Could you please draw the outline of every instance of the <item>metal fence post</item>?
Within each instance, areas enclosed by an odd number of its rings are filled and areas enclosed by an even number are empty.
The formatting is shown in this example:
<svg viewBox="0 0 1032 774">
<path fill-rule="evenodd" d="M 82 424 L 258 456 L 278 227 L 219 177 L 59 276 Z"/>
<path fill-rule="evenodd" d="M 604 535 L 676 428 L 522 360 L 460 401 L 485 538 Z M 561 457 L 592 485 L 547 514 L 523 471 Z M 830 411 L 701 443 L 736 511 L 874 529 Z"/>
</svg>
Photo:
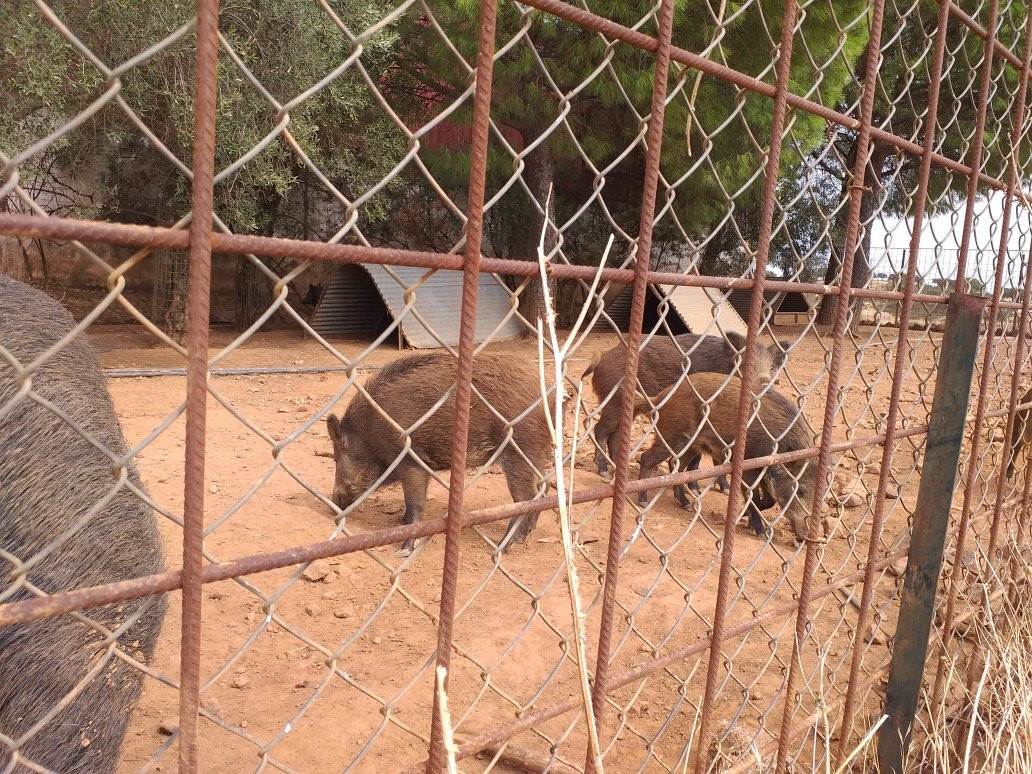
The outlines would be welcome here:
<svg viewBox="0 0 1032 774">
<path fill-rule="evenodd" d="M 915 512 L 911 545 L 904 581 L 896 636 L 884 711 L 889 717 L 879 734 L 878 755 L 880 771 L 902 773 L 926 662 L 927 649 L 955 484 L 978 346 L 981 321 L 988 299 L 954 292 L 950 297 L 926 444 L 925 459 Z"/>
</svg>

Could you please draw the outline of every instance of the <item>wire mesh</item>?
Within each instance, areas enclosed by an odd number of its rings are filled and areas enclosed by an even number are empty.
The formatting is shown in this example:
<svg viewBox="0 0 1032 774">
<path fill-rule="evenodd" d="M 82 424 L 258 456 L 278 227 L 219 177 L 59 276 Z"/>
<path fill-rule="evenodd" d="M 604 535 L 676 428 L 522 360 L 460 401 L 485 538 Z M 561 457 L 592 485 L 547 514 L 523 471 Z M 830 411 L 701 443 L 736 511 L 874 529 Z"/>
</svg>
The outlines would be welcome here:
<svg viewBox="0 0 1032 774">
<path fill-rule="evenodd" d="M 939 709 L 965 706 L 972 676 L 997 657 L 986 634 L 1015 617 L 1028 550 L 1027 420 L 1030 216 L 1027 102 L 1032 16 L 1018 0 L 971 2 L 662 0 L 646 6 L 549 0 L 377 4 L 353 0 L 160 7 L 145 0 L 85 3 L 33 0 L 10 13 L 0 63 L 0 269 L 36 281 L 24 246 L 34 239 L 50 292 L 74 312 L 68 319 L 40 292 L 2 279 L 0 393 L 0 496 L 26 488 L 21 476 L 60 481 L 80 467 L 72 447 L 42 455 L 24 412 L 87 449 L 96 475 L 68 490 L 43 487 L 28 509 L 44 528 L 25 546 L 1 523 L 0 645 L 6 650 L 52 629 L 74 633 L 52 651 L 69 669 L 25 668 L 43 698 L 20 716 L 0 708 L 0 761 L 8 770 L 135 769 L 440 770 L 453 753 L 469 770 L 654 771 L 777 769 L 841 764 L 880 717 L 949 293 L 990 296 L 951 519 L 916 749 L 928 751 Z M 168 566 L 75 566 L 65 544 L 98 531 L 122 507 L 141 520 L 123 547 L 133 557 L 156 523 Z M 79 394 L 114 402 L 106 431 L 77 416 Z M 75 276 L 88 274 L 106 289 L 83 304 Z M 213 324 L 220 295 L 234 307 L 232 330 Z M 74 352 L 93 364 L 77 378 L 61 369 Z M 45 254 L 53 241 L 72 245 L 75 264 Z M 158 633 L 153 648 L 133 630 L 148 615 Z M 566 504 L 572 546 L 555 515 Z M 113 37 L 112 24 L 130 16 L 132 30 Z M 67 378 L 57 399 L 42 386 Z M 70 569 L 41 576 L 48 560 Z M 111 326 L 116 310 L 134 326 Z"/>
</svg>

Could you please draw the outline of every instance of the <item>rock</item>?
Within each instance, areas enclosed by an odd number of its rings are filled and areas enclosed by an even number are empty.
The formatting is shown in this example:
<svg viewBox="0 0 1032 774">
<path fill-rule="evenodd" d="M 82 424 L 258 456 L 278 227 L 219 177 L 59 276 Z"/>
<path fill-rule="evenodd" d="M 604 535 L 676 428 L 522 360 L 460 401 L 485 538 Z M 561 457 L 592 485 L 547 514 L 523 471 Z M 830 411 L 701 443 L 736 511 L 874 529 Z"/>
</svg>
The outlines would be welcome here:
<svg viewBox="0 0 1032 774">
<path fill-rule="evenodd" d="M 250 685 L 251 681 L 250 677 L 245 674 L 235 676 L 231 684 L 233 688 L 242 689 Z"/>
<path fill-rule="evenodd" d="M 908 560 L 906 556 L 900 558 L 886 567 L 888 573 L 896 577 L 902 577 L 905 573 Z"/>
<path fill-rule="evenodd" d="M 869 623 L 866 629 L 864 639 L 868 642 L 877 645 L 885 645 L 885 637 L 879 628 L 876 628 L 875 624 Z"/>
<path fill-rule="evenodd" d="M 843 496 L 842 501 L 841 500 L 843 507 L 852 509 L 863 506 L 865 504 L 865 500 L 857 493 L 854 491 Z"/>
<path fill-rule="evenodd" d="M 243 720 L 238 723 L 239 728 L 244 729 L 245 729 L 249 726 L 248 721 L 244 720 Z"/>
<path fill-rule="evenodd" d="M 378 645 L 382 643 L 382 637 L 379 636 L 375 636 L 372 641 L 374 645 Z"/>
<path fill-rule="evenodd" d="M 178 729 L 178 718 L 173 716 L 169 716 L 160 721 L 158 728 L 159 732 L 164 735 L 169 736 L 173 735 Z"/>
<path fill-rule="evenodd" d="M 396 515 L 402 512 L 404 509 L 403 503 L 395 501 L 392 501 L 385 503 L 380 506 L 381 512 L 387 515 Z"/>
<path fill-rule="evenodd" d="M 352 616 L 354 611 L 352 606 L 346 606 L 335 609 L 333 612 L 333 616 L 338 619 L 346 619 Z"/>
<path fill-rule="evenodd" d="M 209 490 L 211 494 L 217 494 L 219 491 L 219 487 L 217 483 L 212 483 Z"/>
<path fill-rule="evenodd" d="M 221 707 L 217 700 L 213 698 L 204 700 L 200 705 L 211 714 L 215 716 L 219 716 L 221 712 Z"/>
<path fill-rule="evenodd" d="M 310 582 L 332 582 L 331 576 L 333 572 L 332 567 L 325 561 L 319 560 L 311 563 L 302 573 L 302 578 Z"/>
<path fill-rule="evenodd" d="M 311 602 L 306 602 L 303 607 L 304 613 L 314 618 L 319 616 L 321 614 L 321 610 L 315 603 Z"/>
</svg>

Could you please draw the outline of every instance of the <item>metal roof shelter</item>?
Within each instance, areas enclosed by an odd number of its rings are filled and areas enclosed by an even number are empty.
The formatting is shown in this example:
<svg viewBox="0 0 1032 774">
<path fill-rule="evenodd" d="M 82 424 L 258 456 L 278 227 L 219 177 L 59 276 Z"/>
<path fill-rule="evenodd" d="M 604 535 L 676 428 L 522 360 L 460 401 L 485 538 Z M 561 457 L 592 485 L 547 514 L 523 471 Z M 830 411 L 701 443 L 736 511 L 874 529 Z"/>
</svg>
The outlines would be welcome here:
<svg viewBox="0 0 1032 774">
<path fill-rule="evenodd" d="M 383 331 L 392 319 L 400 319 L 400 332 L 406 343 L 413 348 L 435 348 L 458 343 L 463 276 L 461 272 L 440 270 L 425 278 L 428 270 L 417 267 L 397 266 L 387 267 L 376 264 L 343 264 L 336 268 L 311 320 L 312 328 L 322 336 L 343 336 L 372 337 Z M 523 333 L 522 325 L 510 311 L 513 297 L 489 274 L 480 274 L 475 337 L 477 342 L 492 338 L 513 338 Z M 407 310 L 405 293 L 412 288 L 411 305 Z"/>
<path fill-rule="evenodd" d="M 764 302 L 771 307 L 772 322 L 779 323 L 798 322 L 800 317 L 805 318 L 809 316 L 811 307 L 815 304 L 818 298 L 817 294 L 777 291 L 764 291 Z M 747 317 L 751 300 L 751 290 L 732 290 L 728 295 L 729 302 L 743 319 Z"/>
<path fill-rule="evenodd" d="M 713 288 L 678 286 L 650 286 L 646 296 L 643 325 L 647 331 L 660 327 L 660 323 L 674 335 L 691 332 L 701 334 L 717 335 L 721 332 L 733 331 L 745 335 L 748 326 L 732 305 L 728 303 L 721 292 Z M 606 312 L 622 332 L 627 332 L 629 325 L 631 289 L 628 285 L 625 289 L 606 303 Z M 594 330 L 603 332 L 612 331 L 612 324 L 601 318 Z"/>
<path fill-rule="evenodd" d="M 713 288 L 693 286 L 673 286 L 662 288 L 668 296 L 670 307 L 681 319 L 690 331 L 697 334 L 715 335 L 719 333 L 734 332 L 744 336 L 747 332 L 747 325 L 734 306 L 728 303 L 720 291 Z"/>
</svg>

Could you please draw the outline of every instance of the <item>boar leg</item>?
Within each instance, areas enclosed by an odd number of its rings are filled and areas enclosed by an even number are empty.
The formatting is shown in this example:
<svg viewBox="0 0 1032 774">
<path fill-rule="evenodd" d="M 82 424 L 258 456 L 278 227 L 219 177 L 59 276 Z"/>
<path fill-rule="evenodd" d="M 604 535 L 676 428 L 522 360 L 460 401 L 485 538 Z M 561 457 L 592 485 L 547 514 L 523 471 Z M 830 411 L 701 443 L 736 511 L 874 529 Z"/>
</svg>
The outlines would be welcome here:
<svg viewBox="0 0 1032 774">
<path fill-rule="evenodd" d="M 614 451 L 615 436 L 619 423 L 619 392 L 611 396 L 609 401 L 603 409 L 600 417 L 594 429 L 594 436 L 596 444 L 595 463 L 599 475 L 607 475 L 609 471 L 608 461 Z"/>
<path fill-rule="evenodd" d="M 684 452 L 680 458 L 681 464 L 680 466 L 681 472 L 688 471 L 697 470 L 701 459 L 701 453 L 695 453 L 693 449 L 689 449 Z M 687 494 L 685 484 L 676 484 L 673 489 L 675 498 L 683 509 L 688 510 L 693 507 L 692 501 Z M 691 490 L 697 497 L 700 491 L 697 481 L 692 481 L 687 484 L 687 488 Z M 668 463 L 669 467 L 671 473 L 675 472 L 674 458 L 671 458 Z M 688 462 L 684 462 L 687 457 Z"/>
<path fill-rule="evenodd" d="M 638 480 L 651 477 L 657 466 L 667 459 L 669 455 L 666 446 L 661 440 L 657 438 L 649 449 L 644 452 L 641 457 Z M 644 506 L 648 504 L 648 492 L 643 490 L 638 493 L 638 500 L 640 505 Z"/>
<path fill-rule="evenodd" d="M 503 455 L 501 462 L 513 502 L 521 502 L 535 499 L 538 494 L 537 484 L 538 476 L 531 466 L 516 451 Z M 540 512 L 534 512 L 513 517 L 510 522 L 499 546 L 504 553 L 512 543 L 524 543 L 529 533 L 535 528 Z"/>
<path fill-rule="evenodd" d="M 758 536 L 763 537 L 767 535 L 768 527 L 761 515 L 760 509 L 767 509 L 776 503 L 767 491 L 766 487 L 762 484 L 757 485 L 763 476 L 764 469 L 754 469 L 743 472 L 742 490 L 748 516 L 748 525 Z"/>
<path fill-rule="evenodd" d="M 402 520 L 402 525 L 410 525 L 418 522 L 425 505 L 430 476 L 421 466 L 411 462 L 404 462 L 399 466 L 397 477 L 401 483 L 404 495 L 405 511 Z M 411 555 L 415 542 L 412 538 L 404 541 L 396 555 L 400 557 Z"/>
</svg>

